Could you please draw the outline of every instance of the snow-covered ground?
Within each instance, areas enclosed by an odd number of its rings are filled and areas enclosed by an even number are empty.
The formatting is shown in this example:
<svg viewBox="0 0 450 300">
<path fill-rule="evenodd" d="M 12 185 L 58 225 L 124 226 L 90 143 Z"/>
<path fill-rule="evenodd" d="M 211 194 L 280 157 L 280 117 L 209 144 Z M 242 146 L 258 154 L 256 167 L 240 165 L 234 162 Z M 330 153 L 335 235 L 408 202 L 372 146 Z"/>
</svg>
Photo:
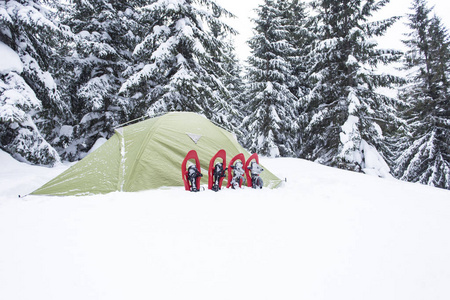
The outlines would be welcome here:
<svg viewBox="0 0 450 300">
<path fill-rule="evenodd" d="M 450 299 L 450 191 L 414 184 L 382 179 L 326 167 L 299 159 L 262 159 L 262 164 L 280 177 L 288 179 L 285 186 L 276 190 L 223 190 L 217 193 L 210 191 L 195 193 L 186 192 L 181 188 L 81 197 L 61 197 L 29 196 L 18 199 L 17 194 L 27 194 L 68 167 L 51 168 L 37 167 L 17 162 L 0 150 L 0 299 L 11 300 L 65 300 L 184 299 L 245 300 L 280 299 L 379 300 Z"/>
</svg>

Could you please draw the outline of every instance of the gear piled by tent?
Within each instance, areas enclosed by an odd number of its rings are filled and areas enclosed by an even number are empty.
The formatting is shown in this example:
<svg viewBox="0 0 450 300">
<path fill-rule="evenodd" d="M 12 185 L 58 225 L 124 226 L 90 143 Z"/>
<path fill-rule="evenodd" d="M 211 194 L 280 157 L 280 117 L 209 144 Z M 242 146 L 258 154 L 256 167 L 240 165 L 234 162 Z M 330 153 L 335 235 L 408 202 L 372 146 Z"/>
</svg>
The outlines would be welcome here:
<svg viewBox="0 0 450 300">
<path fill-rule="evenodd" d="M 60 195 L 82 195 L 106 193 L 117 191 L 133 192 L 170 186 L 184 186 L 183 179 L 179 176 L 181 163 L 190 150 L 197 150 L 201 165 L 208 166 L 211 158 L 216 154 L 219 149 L 224 149 L 231 158 L 240 153 L 249 156 L 248 152 L 239 144 L 231 133 L 215 125 L 204 117 L 195 113 L 185 112 L 172 112 L 159 117 L 153 118 L 117 129 L 115 134 L 103 145 L 70 168 L 31 194 Z M 282 181 L 265 168 L 261 176 L 264 181 L 264 187 L 275 188 L 281 185 Z M 209 180 L 207 173 L 202 170 L 197 170 L 204 175 Z"/>
</svg>

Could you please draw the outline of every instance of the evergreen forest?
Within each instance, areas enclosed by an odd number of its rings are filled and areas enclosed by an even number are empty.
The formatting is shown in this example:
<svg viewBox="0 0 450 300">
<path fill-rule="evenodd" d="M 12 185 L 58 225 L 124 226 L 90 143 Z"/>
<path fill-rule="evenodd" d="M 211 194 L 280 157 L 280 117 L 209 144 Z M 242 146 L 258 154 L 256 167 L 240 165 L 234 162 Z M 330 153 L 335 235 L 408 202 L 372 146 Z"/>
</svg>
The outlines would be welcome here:
<svg viewBox="0 0 450 300">
<path fill-rule="evenodd" d="M 18 160 L 33 164 L 50 166 L 62 161 L 77 161 L 86 156 L 95 143 L 110 138 L 117 126 L 172 111 L 189 111 L 201 114 L 220 126 L 234 133 L 244 147 L 265 156 L 302 158 L 330 166 L 382 177 L 391 177 L 450 190 L 450 35 L 442 21 L 426 0 L 411 0 L 408 14 L 375 21 L 373 16 L 385 7 L 389 0 L 265 0 L 257 7 L 252 36 L 247 42 L 252 52 L 244 63 L 238 59 L 233 39 L 239 33 L 226 22 L 235 15 L 212 0 L 2 0 L 0 7 L 0 148 Z M 403 40 L 406 51 L 381 47 L 377 42 L 401 17 L 408 27 Z M 381 65 L 393 65 L 401 70 L 392 74 L 378 71 Z M 383 92 L 387 89 L 394 90 L 396 96 Z"/>
</svg>

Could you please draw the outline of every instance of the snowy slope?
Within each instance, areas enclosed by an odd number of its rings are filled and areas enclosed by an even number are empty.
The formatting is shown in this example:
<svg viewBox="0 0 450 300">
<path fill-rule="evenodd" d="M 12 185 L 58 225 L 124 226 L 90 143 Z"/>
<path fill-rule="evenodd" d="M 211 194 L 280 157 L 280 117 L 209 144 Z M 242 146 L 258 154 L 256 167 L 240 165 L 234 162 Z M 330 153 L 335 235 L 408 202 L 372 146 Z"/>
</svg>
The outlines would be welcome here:
<svg viewBox="0 0 450 300">
<path fill-rule="evenodd" d="M 225 190 L 218 192 L 189 193 L 180 188 L 132 193 L 122 193 L 85 197 L 56 197 L 32 196 L 17 198 L 17 194 L 26 194 L 66 168 L 62 166 L 53 169 L 31 166 L 16 162 L 5 153 L 0 154 L 0 299 L 84 300 L 145 299 L 278 299 L 352 299 L 377 300 L 450 299 L 450 192 L 425 186 L 377 178 L 326 167 L 299 159 L 262 159 L 262 163 L 279 176 L 288 179 L 284 187 L 276 190 Z"/>
</svg>

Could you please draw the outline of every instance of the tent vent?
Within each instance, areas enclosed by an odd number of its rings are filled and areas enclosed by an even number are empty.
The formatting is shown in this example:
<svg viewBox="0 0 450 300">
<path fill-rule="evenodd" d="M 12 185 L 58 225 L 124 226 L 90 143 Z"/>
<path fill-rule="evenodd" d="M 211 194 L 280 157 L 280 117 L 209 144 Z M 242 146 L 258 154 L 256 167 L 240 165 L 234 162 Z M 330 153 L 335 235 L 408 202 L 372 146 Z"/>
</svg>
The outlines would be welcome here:
<svg viewBox="0 0 450 300">
<path fill-rule="evenodd" d="M 202 136 L 197 134 L 190 133 L 186 133 L 193 141 L 196 145 L 197 143 Z"/>
</svg>

